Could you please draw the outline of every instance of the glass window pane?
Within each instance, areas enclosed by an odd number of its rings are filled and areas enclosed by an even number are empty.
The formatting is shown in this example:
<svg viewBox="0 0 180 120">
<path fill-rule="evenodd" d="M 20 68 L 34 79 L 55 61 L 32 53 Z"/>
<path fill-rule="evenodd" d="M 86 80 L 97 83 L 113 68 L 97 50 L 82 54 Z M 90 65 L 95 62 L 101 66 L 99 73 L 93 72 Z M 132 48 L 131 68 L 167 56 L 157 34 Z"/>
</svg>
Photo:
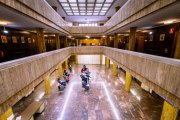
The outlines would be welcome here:
<svg viewBox="0 0 180 120">
<path fill-rule="evenodd" d="M 94 0 L 88 0 L 88 3 L 94 3 L 96 1 Z"/>
<path fill-rule="evenodd" d="M 67 0 L 59 0 L 59 2 L 67 2 Z"/>
<path fill-rule="evenodd" d="M 73 12 L 80 12 L 77 10 L 73 10 Z"/>
<path fill-rule="evenodd" d="M 77 4 L 71 4 L 69 5 L 77 7 Z"/>
<path fill-rule="evenodd" d="M 96 4 L 96 6 L 101 7 L 103 5 L 101 4 Z"/>
<path fill-rule="evenodd" d="M 75 0 L 68 0 L 70 3 L 75 2 L 77 1 Z"/>
<path fill-rule="evenodd" d="M 74 15 L 71 13 L 66 13 L 69 15 Z"/>
<path fill-rule="evenodd" d="M 61 5 L 65 7 L 65 6 L 69 6 L 69 4 L 67 3 L 62 3 Z"/>
<path fill-rule="evenodd" d="M 105 13 L 101 13 L 98 15 L 105 15 Z"/>
<path fill-rule="evenodd" d="M 80 2 L 85 2 L 87 0 L 77 0 Z"/>
<path fill-rule="evenodd" d="M 107 11 L 103 11 L 102 9 L 101 13 L 105 13 Z"/>
<path fill-rule="evenodd" d="M 104 6 L 108 7 L 112 5 L 110 4 L 104 4 Z"/>
<path fill-rule="evenodd" d="M 101 8 L 97 7 L 95 7 L 95 10 L 101 10 Z"/>
<path fill-rule="evenodd" d="M 78 10 L 78 8 L 76 7 L 72 7 L 72 10 Z"/>
<path fill-rule="evenodd" d="M 93 15 L 98 15 L 100 13 L 93 13 Z"/>
<path fill-rule="evenodd" d="M 87 13 L 87 15 L 92 15 L 92 13 Z"/>
<path fill-rule="evenodd" d="M 95 13 L 99 13 L 99 11 L 94 11 Z"/>
<path fill-rule="evenodd" d="M 87 11 L 88 13 L 92 13 L 94 11 Z"/>
<path fill-rule="evenodd" d="M 86 13 L 80 13 L 80 15 L 86 15 Z"/>
<path fill-rule="evenodd" d="M 106 0 L 106 2 L 111 3 L 114 1 L 112 0 Z"/>
<path fill-rule="evenodd" d="M 81 7 L 78 9 L 82 10 L 86 10 L 86 8 Z"/>
<path fill-rule="evenodd" d="M 84 4 L 79 4 L 79 6 L 87 6 Z"/>
<path fill-rule="evenodd" d="M 79 15 L 79 13 L 74 13 L 74 15 Z"/>
<path fill-rule="evenodd" d="M 71 10 L 70 7 L 64 7 L 65 10 Z"/>
<path fill-rule="evenodd" d="M 108 10 L 108 8 L 104 8 L 103 6 L 102 10 Z"/>
<path fill-rule="evenodd" d="M 93 4 L 87 4 L 87 6 L 93 7 L 95 5 Z"/>
<path fill-rule="evenodd" d="M 99 3 L 103 3 L 105 1 L 103 0 L 98 0 L 95 2 Z"/>
</svg>

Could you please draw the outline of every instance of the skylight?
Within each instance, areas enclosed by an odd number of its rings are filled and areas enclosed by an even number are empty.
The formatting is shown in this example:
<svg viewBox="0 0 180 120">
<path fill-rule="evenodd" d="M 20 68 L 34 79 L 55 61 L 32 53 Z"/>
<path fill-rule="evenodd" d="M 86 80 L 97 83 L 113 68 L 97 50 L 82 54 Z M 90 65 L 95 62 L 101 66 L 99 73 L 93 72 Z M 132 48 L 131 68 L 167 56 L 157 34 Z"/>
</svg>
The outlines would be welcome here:
<svg viewBox="0 0 180 120">
<path fill-rule="evenodd" d="M 106 14 L 111 6 L 112 4 L 115 0 L 58 0 L 60 4 L 66 13 L 67 15 L 72 16 L 93 16 L 91 15 L 96 16 L 102 16 L 106 15 Z"/>
</svg>

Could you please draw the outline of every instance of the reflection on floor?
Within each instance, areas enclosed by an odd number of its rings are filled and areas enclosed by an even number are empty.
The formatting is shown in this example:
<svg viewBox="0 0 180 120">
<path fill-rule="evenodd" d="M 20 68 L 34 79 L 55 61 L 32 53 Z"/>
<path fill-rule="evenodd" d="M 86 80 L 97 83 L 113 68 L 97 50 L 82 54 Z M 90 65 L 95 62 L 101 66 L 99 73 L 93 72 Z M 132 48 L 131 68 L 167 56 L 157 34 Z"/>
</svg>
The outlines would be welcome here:
<svg viewBox="0 0 180 120">
<path fill-rule="evenodd" d="M 163 103 L 162 99 L 158 98 L 158 97 L 148 93 L 141 89 L 137 83 L 133 81 L 132 86 L 130 94 L 124 90 L 124 81 L 125 75 L 123 71 L 119 71 L 119 77 L 112 76 L 111 69 L 105 70 L 105 66 L 95 65 L 87 65 L 91 72 L 90 91 L 84 91 L 81 86 L 80 71 L 82 65 L 73 65 L 73 72 L 70 79 L 71 80 L 66 89 L 64 93 L 60 93 L 57 89 L 57 81 L 53 85 L 52 90 L 52 94 L 48 96 L 44 96 L 44 84 L 42 83 L 38 86 L 32 94 L 18 102 L 13 108 L 14 112 L 18 114 L 19 113 L 26 108 L 26 106 L 34 100 L 41 99 L 46 101 L 46 109 L 42 114 L 35 116 L 35 120 L 119 120 L 159 120 L 161 115 L 162 107 Z M 57 75 L 56 71 L 51 78 L 53 83 Z"/>
</svg>

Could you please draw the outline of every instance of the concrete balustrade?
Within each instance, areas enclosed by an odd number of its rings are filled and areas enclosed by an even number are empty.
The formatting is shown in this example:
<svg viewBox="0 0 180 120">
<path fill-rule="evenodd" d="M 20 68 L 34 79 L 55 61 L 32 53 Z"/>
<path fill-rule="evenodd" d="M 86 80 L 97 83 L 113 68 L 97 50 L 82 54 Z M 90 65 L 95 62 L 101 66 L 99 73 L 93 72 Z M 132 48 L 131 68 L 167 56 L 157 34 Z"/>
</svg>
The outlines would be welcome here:
<svg viewBox="0 0 180 120">
<path fill-rule="evenodd" d="M 115 63 L 120 66 L 125 70 L 156 92 L 169 101 L 174 105 L 180 109 L 180 73 L 180 60 L 167 58 L 156 56 L 140 53 L 129 51 L 112 48 L 107 47 L 95 46 L 87 46 L 85 47 L 70 47 L 50 52 L 48 52 L 37 55 L 24 58 L 3 63 L 0 63 L 0 105 L 0 114 L 4 112 L 13 105 L 19 100 L 33 90 L 34 87 L 44 80 L 46 76 L 56 68 L 58 68 L 59 64 L 63 62 L 67 58 L 72 55 L 83 54 L 103 54 L 111 59 Z"/>
</svg>

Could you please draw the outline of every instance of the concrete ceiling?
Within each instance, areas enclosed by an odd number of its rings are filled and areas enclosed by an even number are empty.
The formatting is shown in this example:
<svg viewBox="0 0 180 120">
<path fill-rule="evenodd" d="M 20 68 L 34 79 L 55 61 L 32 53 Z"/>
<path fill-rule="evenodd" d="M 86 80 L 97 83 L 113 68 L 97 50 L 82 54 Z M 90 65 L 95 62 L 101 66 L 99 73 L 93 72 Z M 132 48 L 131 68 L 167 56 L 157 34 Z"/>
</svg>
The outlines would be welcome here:
<svg viewBox="0 0 180 120">
<path fill-rule="evenodd" d="M 174 22 L 180 22 L 180 2 L 177 2 L 167 7 L 163 8 L 162 9 L 152 13 L 144 17 L 133 22 L 119 28 L 107 34 L 110 35 L 111 35 L 115 33 L 127 33 L 129 32 L 129 28 L 132 27 L 138 27 L 136 28 L 142 30 L 147 29 L 145 30 L 161 26 L 164 26 L 164 23 L 162 22 L 169 20 L 174 20 Z"/>
<path fill-rule="evenodd" d="M 27 30 L 30 31 L 35 32 L 36 28 L 44 28 L 45 32 L 50 33 L 61 33 L 59 34 L 63 35 L 65 34 L 51 27 L 46 25 L 43 23 L 39 22 L 34 19 L 27 16 L 8 7 L 0 5 L 0 21 L 6 21 L 8 24 L 5 26 L 7 27 L 19 29 L 23 30 Z"/>
<path fill-rule="evenodd" d="M 65 20 L 69 22 L 78 22 L 82 23 L 91 22 L 105 22 L 109 19 L 106 17 L 113 16 L 116 12 L 115 7 L 120 6 L 120 7 L 124 5 L 128 0 L 115 0 L 115 1 L 105 16 L 67 16 L 66 14 L 60 5 L 58 1 L 59 0 L 45 0 L 52 6 L 56 6 L 57 8 L 57 12 L 61 15 L 59 16 L 65 17 Z"/>
</svg>

